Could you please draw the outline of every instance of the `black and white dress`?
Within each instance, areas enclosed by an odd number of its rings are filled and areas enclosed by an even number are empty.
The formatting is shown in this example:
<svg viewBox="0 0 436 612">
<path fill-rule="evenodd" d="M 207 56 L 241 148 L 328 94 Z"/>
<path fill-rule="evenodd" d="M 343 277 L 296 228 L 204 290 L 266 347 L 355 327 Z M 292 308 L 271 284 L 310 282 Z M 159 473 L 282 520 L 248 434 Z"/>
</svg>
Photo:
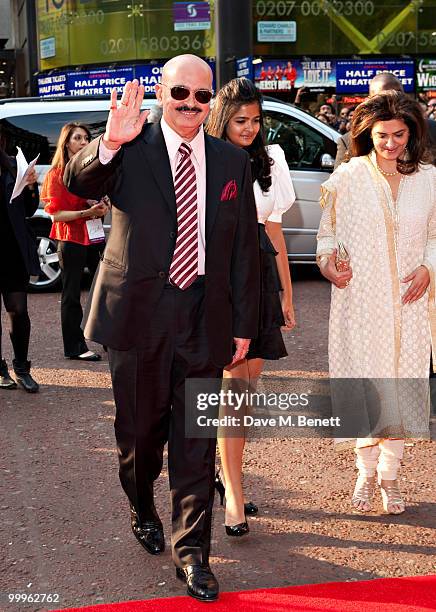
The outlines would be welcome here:
<svg viewBox="0 0 436 612">
<path fill-rule="evenodd" d="M 247 355 L 247 359 L 260 358 L 273 360 L 285 357 L 287 353 L 280 328 L 285 324 L 280 299 L 281 284 L 276 262 L 277 253 L 266 233 L 265 226 L 266 221 L 281 223 L 283 214 L 291 207 L 295 200 L 295 193 L 283 149 L 278 145 L 268 145 L 267 150 L 268 156 L 274 160 L 271 170 L 272 183 L 270 189 L 263 193 L 257 180 L 253 185 L 259 228 L 259 235 L 261 274 L 261 293 L 259 327 L 258 337 L 250 343 L 250 348 Z"/>
</svg>

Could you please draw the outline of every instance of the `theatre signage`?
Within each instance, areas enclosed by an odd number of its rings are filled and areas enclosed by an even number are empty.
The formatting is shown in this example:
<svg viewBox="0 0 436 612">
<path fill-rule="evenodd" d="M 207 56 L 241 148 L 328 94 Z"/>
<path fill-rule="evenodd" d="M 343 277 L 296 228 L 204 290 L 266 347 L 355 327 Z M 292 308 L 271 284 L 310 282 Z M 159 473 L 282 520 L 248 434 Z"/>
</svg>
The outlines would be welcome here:
<svg viewBox="0 0 436 612">
<path fill-rule="evenodd" d="M 146 97 L 155 97 L 155 84 L 161 82 L 163 63 L 151 63 L 119 67 L 115 69 L 103 67 L 85 71 L 73 71 L 52 73 L 38 76 L 38 96 L 43 97 L 49 97 L 70 95 L 75 96 L 108 96 L 114 86 L 120 93 L 126 82 L 136 78 L 144 88 Z M 207 60 L 214 76 L 213 87 L 215 87 L 215 60 Z"/>
<path fill-rule="evenodd" d="M 336 61 L 327 59 L 299 60 L 273 59 L 275 60 L 266 60 L 261 64 L 257 64 L 255 68 L 255 82 L 257 87 L 261 90 L 267 92 L 283 92 L 304 86 L 312 90 L 322 90 L 322 89 L 336 86 Z"/>
<path fill-rule="evenodd" d="M 411 93 L 414 91 L 415 69 L 413 60 L 396 60 L 375 58 L 364 60 L 337 60 L 336 65 L 336 89 L 337 93 L 368 93 L 369 85 L 369 81 L 375 76 L 380 73 L 387 72 L 394 74 L 402 83 L 405 91 Z"/>
<path fill-rule="evenodd" d="M 424 58 L 417 61 L 416 86 L 418 91 L 436 91 L 436 59 L 432 58 Z"/>
<path fill-rule="evenodd" d="M 114 70 L 110 69 L 102 69 L 80 72 L 71 72 L 67 74 L 67 81 L 68 93 L 71 95 L 109 95 L 114 86 L 120 93 L 127 81 L 133 79 L 133 68 L 127 67 Z"/>
</svg>

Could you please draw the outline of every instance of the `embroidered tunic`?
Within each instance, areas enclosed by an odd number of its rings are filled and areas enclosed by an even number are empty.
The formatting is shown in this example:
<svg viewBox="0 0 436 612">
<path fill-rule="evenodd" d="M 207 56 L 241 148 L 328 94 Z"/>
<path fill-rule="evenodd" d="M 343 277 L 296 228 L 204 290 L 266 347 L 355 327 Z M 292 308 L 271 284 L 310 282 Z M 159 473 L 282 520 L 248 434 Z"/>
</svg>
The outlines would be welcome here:
<svg viewBox="0 0 436 612">
<path fill-rule="evenodd" d="M 332 285 L 329 331 L 329 369 L 331 378 L 352 379 L 372 379 L 380 399 L 378 437 L 428 437 L 429 395 L 428 382 L 431 342 L 430 323 L 434 313 L 434 291 L 429 304 L 430 288 L 419 301 L 403 305 L 400 300 L 410 285 L 401 281 L 422 264 L 429 269 L 434 290 L 434 271 L 436 267 L 436 168 L 430 165 L 422 166 L 417 173 L 402 178 L 395 203 L 387 180 L 376 170 L 374 151 L 368 156 L 359 157 L 341 165 L 322 187 L 321 203 L 323 210 L 318 236 L 317 256 L 333 252 L 338 240 L 343 242 L 349 253 L 353 276 L 347 289 L 339 289 Z M 388 379 L 408 379 L 399 386 Z"/>
</svg>

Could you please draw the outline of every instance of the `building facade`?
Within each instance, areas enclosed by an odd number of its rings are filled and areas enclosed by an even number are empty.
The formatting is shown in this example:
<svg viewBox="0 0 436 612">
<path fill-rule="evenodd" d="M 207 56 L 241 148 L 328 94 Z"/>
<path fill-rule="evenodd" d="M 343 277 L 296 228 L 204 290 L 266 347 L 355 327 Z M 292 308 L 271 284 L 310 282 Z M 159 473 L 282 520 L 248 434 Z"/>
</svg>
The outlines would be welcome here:
<svg viewBox="0 0 436 612">
<path fill-rule="evenodd" d="M 14 20 L 18 19 L 16 47 L 23 56 L 28 75 L 26 89 L 37 95 L 106 95 L 113 86 L 121 88 L 126 80 L 136 77 L 145 85 L 146 95 L 153 95 L 155 82 L 160 78 L 162 64 L 169 58 L 179 53 L 194 53 L 207 59 L 214 69 L 216 60 L 226 67 L 224 80 L 236 74 L 244 74 L 252 78 L 263 92 L 293 102 L 299 89 L 304 88 L 304 97 L 310 101 L 322 94 L 358 101 L 367 93 L 368 82 L 378 71 L 389 70 L 401 79 L 406 90 L 414 95 L 436 96 L 436 0 L 237 0 L 218 0 L 185 2 L 166 0 L 36 0 L 27 3 L 23 0 L 14 0 Z M 30 18 L 29 3 L 34 6 L 34 24 Z M 34 53 L 26 53 L 32 46 L 32 35 L 35 39 Z M 25 18 L 29 27 L 25 36 Z M 31 84 L 29 76 L 36 73 Z"/>
</svg>

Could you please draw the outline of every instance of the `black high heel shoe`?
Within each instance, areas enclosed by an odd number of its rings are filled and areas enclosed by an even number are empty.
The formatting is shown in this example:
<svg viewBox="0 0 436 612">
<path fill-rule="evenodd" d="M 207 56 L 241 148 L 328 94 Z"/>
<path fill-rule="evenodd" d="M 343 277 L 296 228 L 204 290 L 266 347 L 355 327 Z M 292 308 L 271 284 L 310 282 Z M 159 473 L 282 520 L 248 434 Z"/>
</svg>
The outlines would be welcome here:
<svg viewBox="0 0 436 612">
<path fill-rule="evenodd" d="M 229 536 L 236 537 L 240 537 L 248 533 L 249 533 L 249 527 L 247 521 L 231 526 L 229 526 L 225 525 L 225 530 L 227 535 Z"/>
<path fill-rule="evenodd" d="M 225 489 L 224 485 L 220 477 L 220 475 L 218 471 L 215 476 L 214 486 L 218 493 L 220 497 L 220 505 L 222 506 L 224 505 Z"/>
<path fill-rule="evenodd" d="M 220 497 L 220 505 L 223 506 L 224 504 L 225 491 L 225 487 L 221 479 L 219 471 L 217 471 L 215 478 L 214 485 Z M 244 504 L 244 511 L 245 515 L 252 516 L 257 515 L 258 511 L 258 507 L 251 501 Z M 245 523 L 240 524 L 244 525 Z"/>
</svg>

